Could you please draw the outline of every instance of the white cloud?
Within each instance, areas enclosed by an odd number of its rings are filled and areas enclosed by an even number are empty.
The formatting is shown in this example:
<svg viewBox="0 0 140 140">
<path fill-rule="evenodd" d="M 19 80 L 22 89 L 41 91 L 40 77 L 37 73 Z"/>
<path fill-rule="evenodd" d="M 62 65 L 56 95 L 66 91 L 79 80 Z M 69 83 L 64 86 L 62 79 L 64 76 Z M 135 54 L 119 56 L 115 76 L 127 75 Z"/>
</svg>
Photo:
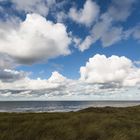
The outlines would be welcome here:
<svg viewBox="0 0 140 140">
<path fill-rule="evenodd" d="M 100 55 L 98 54 L 88 60 L 90 61 L 86 63 L 86 66 L 81 67 L 80 70 L 81 78 L 79 78 L 83 81 L 85 81 L 88 83 L 105 84 L 115 84 L 121 86 L 136 86 L 136 84 L 140 83 L 140 69 L 134 66 L 133 62 L 129 59 L 123 56 L 124 57 L 112 56 L 107 58 L 105 55 Z"/>
<path fill-rule="evenodd" d="M 139 42 L 140 42 L 140 24 L 139 24 L 135 26 L 126 30 L 127 31 L 124 31 L 123 35 L 124 39 L 129 39 L 130 37 Z"/>
<path fill-rule="evenodd" d="M 97 22 L 93 27 L 90 35 L 87 36 L 84 40 L 79 46 L 79 48 L 82 52 L 83 51 L 87 49 L 98 40 L 100 40 L 102 44 L 103 47 L 107 47 L 110 46 L 115 43 L 121 40 L 122 38 L 122 27 L 113 27 L 112 24 L 112 20 L 107 14 L 103 14 L 105 15 L 102 15 L 100 21 Z"/>
<path fill-rule="evenodd" d="M 133 28 L 126 31 L 128 35 L 129 38 L 130 34 L 133 38 L 139 41 L 140 41 L 140 25 L 138 25 L 134 27 Z"/>
<path fill-rule="evenodd" d="M 9 69 L 15 67 L 16 65 L 13 60 L 13 59 L 6 55 L 2 53 L 0 53 L 0 69 Z"/>
<path fill-rule="evenodd" d="M 53 22 L 49 21 L 48 21 L 43 17 L 37 14 L 28 14 L 26 17 L 25 21 L 21 22 L 19 26 L 16 29 L 6 30 L 2 28 L 0 29 L 0 33 L 3 37 L 4 38 L 0 38 L 0 53 L 4 53 L 14 58 L 20 63 L 26 64 L 28 63 L 32 63 L 43 59 L 47 59 L 56 57 L 60 55 L 66 55 L 70 54 L 69 45 L 71 41 L 71 40 L 67 33 L 66 28 L 63 24 L 58 23 L 54 24 Z"/>
<path fill-rule="evenodd" d="M 138 65 L 139 67 L 140 65 L 140 61 L 134 61 L 134 64 Z"/>
<path fill-rule="evenodd" d="M 43 0 L 19 0 L 21 1 L 17 0 L 12 0 L 12 1 L 14 4 L 17 10 L 24 11 L 27 13 L 37 13 L 42 15 L 45 16 L 48 14 L 49 8 L 48 6 L 50 2 L 49 2 L 47 6 L 47 1 Z"/>
<path fill-rule="evenodd" d="M 80 75 L 81 73 L 80 79 L 75 80 L 69 79 L 65 77 L 56 71 L 52 73 L 52 75 L 47 79 L 40 79 L 42 78 L 32 79 L 27 76 L 29 75 L 25 75 L 25 76 L 21 78 L 17 78 L 17 80 L 13 80 L 13 82 L 9 82 L 7 81 L 3 82 L 1 79 L 0 84 L 0 96 L 4 98 L 12 97 L 17 99 L 20 97 L 28 99 L 38 98 L 43 99 L 79 99 L 83 98 L 83 99 L 87 98 L 88 99 L 116 99 L 115 97 L 119 98 L 127 99 L 130 97 L 139 97 L 140 95 L 136 93 L 138 92 L 138 87 L 140 87 L 140 68 L 135 66 L 131 60 L 123 56 L 122 57 L 116 56 L 106 57 L 105 55 L 101 55 L 97 54 L 92 58 L 90 58 L 86 65 L 80 68 Z M 4 70 L 7 72 L 11 73 L 15 75 L 19 75 L 20 73 L 21 72 L 10 70 Z M 132 90 L 137 90 L 137 92 L 133 93 Z"/>
<path fill-rule="evenodd" d="M 103 47 L 111 46 L 113 44 L 121 40 L 122 38 L 122 28 L 120 27 L 112 27 L 110 31 L 109 29 L 101 38 L 102 43 Z"/>
<path fill-rule="evenodd" d="M 93 42 L 93 40 L 92 36 L 88 35 L 84 40 L 83 43 L 82 41 L 80 45 L 79 43 L 78 49 L 83 52 L 85 50 L 89 48 Z"/>
<path fill-rule="evenodd" d="M 51 76 L 48 80 L 50 82 L 63 82 L 67 79 L 65 77 L 60 74 L 56 71 L 54 71 Z"/>
<path fill-rule="evenodd" d="M 125 21 L 130 15 L 133 9 L 132 8 L 133 4 L 136 3 L 136 0 L 122 0 L 124 1 L 120 0 L 115 1 L 117 0 L 113 0 L 111 5 L 108 10 L 108 13 L 111 18 L 116 21 Z M 119 15 L 118 13 L 119 10 Z"/>
<path fill-rule="evenodd" d="M 115 26 L 115 23 L 124 22 L 125 22 L 132 12 L 132 8 L 133 4 L 137 1 L 133 0 L 123 0 L 125 1 L 117 0 L 113 0 L 112 4 L 111 4 L 106 12 L 101 15 L 99 19 L 93 27 L 91 32 L 90 33 L 83 41 L 79 46 L 79 48 L 82 52 L 83 51 L 87 49 L 93 44 L 97 41 L 100 40 L 102 44 L 103 47 L 107 47 L 110 46 L 124 38 L 124 34 L 123 27 L 119 26 Z M 139 36 L 139 32 L 135 33 L 135 38 Z M 118 13 L 119 10 L 119 15 Z"/>
<path fill-rule="evenodd" d="M 4 72 L 12 77 L 13 75 L 13 77 L 16 76 L 19 77 L 19 76 L 22 78 L 18 78 L 16 79 L 16 77 L 15 77 L 15 81 L 14 79 L 12 82 L 7 81 L 3 82 L 0 76 L 0 89 L 5 89 L 5 90 L 7 89 L 16 90 L 14 91 L 19 90 L 41 90 L 45 89 L 46 90 L 50 90 L 50 89 L 54 90 L 58 88 L 58 92 L 59 91 L 59 87 L 64 86 L 65 86 L 65 84 L 70 80 L 68 79 L 56 71 L 52 72 L 52 74 L 50 78 L 48 79 L 43 79 L 39 78 L 35 79 L 32 79 L 27 76 L 29 75 L 22 72 L 23 71 L 18 71 L 7 69 L 5 69 Z"/>
<path fill-rule="evenodd" d="M 96 3 L 91 1 L 92 0 L 87 0 L 84 5 L 83 10 L 82 8 L 78 10 L 75 8 L 74 7 L 70 9 L 69 14 L 70 18 L 76 22 L 79 23 L 85 24 L 87 26 L 91 25 L 93 22 L 94 21 L 95 21 L 99 13 L 99 7 Z"/>
<path fill-rule="evenodd" d="M 66 18 L 67 20 L 67 16 L 65 12 L 64 14 L 64 11 L 61 11 L 56 14 L 56 18 L 57 22 L 62 23 L 63 23 Z"/>
<path fill-rule="evenodd" d="M 76 48 L 77 47 L 79 46 L 81 41 L 82 41 L 81 38 L 74 36 L 72 36 L 72 40 Z"/>
<path fill-rule="evenodd" d="M 27 75 L 28 74 L 22 71 L 18 71 L 9 69 L 2 69 L 4 70 L 0 69 L 0 80 L 3 82 L 11 82 L 16 81 L 20 79 L 24 79 Z"/>
</svg>

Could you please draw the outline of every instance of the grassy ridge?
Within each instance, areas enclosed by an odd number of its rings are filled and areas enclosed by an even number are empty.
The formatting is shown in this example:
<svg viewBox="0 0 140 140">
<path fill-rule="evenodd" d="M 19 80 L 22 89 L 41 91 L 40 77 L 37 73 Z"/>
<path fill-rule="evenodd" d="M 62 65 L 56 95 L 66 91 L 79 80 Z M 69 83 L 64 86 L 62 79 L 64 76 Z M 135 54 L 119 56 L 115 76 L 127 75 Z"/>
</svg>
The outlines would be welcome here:
<svg viewBox="0 0 140 140">
<path fill-rule="evenodd" d="M 20 114 L 14 113 L 0 113 L 0 140 L 140 140 L 140 106 L 135 107 L 119 108 L 106 107 L 104 108 L 90 108 L 82 110 L 77 112 L 59 113 L 18 113 Z"/>
</svg>

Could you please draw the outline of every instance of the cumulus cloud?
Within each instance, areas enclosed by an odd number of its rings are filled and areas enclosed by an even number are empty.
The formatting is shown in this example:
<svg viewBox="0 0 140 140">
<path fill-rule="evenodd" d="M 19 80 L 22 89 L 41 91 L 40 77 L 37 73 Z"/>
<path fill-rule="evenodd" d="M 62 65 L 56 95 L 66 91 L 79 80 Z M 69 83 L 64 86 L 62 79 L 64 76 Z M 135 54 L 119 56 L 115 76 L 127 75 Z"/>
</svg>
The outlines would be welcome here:
<svg viewBox="0 0 140 140">
<path fill-rule="evenodd" d="M 100 40 L 102 42 L 102 46 L 105 47 L 110 46 L 115 43 L 121 40 L 122 38 L 122 27 L 113 27 L 112 24 L 112 19 L 105 14 L 101 17 L 100 21 L 97 22 L 93 27 L 91 31 L 91 34 L 86 37 L 83 42 L 81 42 L 80 46 L 79 44 L 79 48 L 82 52 L 83 51 L 87 49 L 93 44 L 97 41 Z"/>
<path fill-rule="evenodd" d="M 56 14 L 56 18 L 57 22 L 61 23 L 62 21 L 62 24 L 64 20 L 67 19 L 67 14 L 63 11 L 61 11 Z"/>
<path fill-rule="evenodd" d="M 138 40 L 139 42 L 140 40 L 140 26 L 139 26 L 135 28 L 134 29 L 134 30 L 132 34 L 133 34 L 134 39 Z"/>
<path fill-rule="evenodd" d="M 124 32 L 124 35 L 125 39 L 129 39 L 127 38 L 131 37 L 136 40 L 139 41 L 140 41 L 140 24 L 139 24 L 135 26 L 134 27 L 129 29 Z"/>
<path fill-rule="evenodd" d="M 56 71 L 54 71 L 51 76 L 48 80 L 50 82 L 64 82 L 66 79 L 67 78 L 63 76 Z"/>
<path fill-rule="evenodd" d="M 68 79 L 56 71 L 52 72 L 52 74 L 50 78 L 48 79 L 43 79 L 39 78 L 35 79 L 32 79 L 28 77 L 28 74 L 22 74 L 22 72 L 8 69 L 5 69 L 4 71 L 9 77 L 11 76 L 15 76 L 24 75 L 19 77 L 23 77 L 21 78 L 14 77 L 17 78 L 16 80 L 10 83 L 11 82 L 6 82 L 4 83 L 1 78 L 0 81 L 1 81 L 0 84 L 0 88 L 3 89 L 21 90 L 32 90 L 49 89 L 55 89 L 59 87 L 60 86 L 65 85 L 68 80 Z"/>
<path fill-rule="evenodd" d="M 101 38 L 102 43 L 103 47 L 111 46 L 113 44 L 121 40 L 122 38 L 122 28 L 120 27 L 112 27 L 110 31 L 109 29 Z"/>
<path fill-rule="evenodd" d="M 37 13 L 42 15 L 45 16 L 48 14 L 49 9 L 48 5 L 50 4 L 50 1 L 47 5 L 47 1 L 45 0 L 19 0 L 21 1 L 17 0 L 12 0 L 12 2 L 17 10 L 21 11 L 25 11 L 27 13 Z"/>
<path fill-rule="evenodd" d="M 119 0 L 115 1 L 117 0 L 113 0 L 111 6 L 109 8 L 108 13 L 113 20 L 118 21 L 125 21 L 130 15 L 133 9 L 132 8 L 133 4 L 136 3 L 136 0 L 122 0 L 124 1 Z M 118 13 L 119 10 L 119 15 Z"/>
<path fill-rule="evenodd" d="M 3 69 L 5 70 L 1 69 L 0 70 L 0 80 L 3 82 L 10 82 L 17 81 L 17 80 L 25 78 L 25 77 L 27 74 L 25 72 L 21 71 L 17 71 L 9 69 Z"/>
<path fill-rule="evenodd" d="M 93 36 L 89 35 L 79 44 L 78 49 L 83 52 L 84 51 L 88 49 L 92 44 L 94 42 L 92 37 Z"/>
<path fill-rule="evenodd" d="M 87 0 L 84 5 L 84 7 L 78 10 L 74 7 L 71 8 L 69 12 L 69 17 L 76 22 L 79 23 L 85 24 L 87 26 L 91 25 L 93 22 L 94 21 L 95 21 L 99 13 L 99 7 L 96 3 L 91 1 L 92 0 Z"/>
<path fill-rule="evenodd" d="M 139 67 L 140 65 L 140 61 L 134 61 L 134 64 L 138 65 Z"/>
<path fill-rule="evenodd" d="M 31 79 L 28 77 L 11 82 L 4 82 L 0 81 L 0 96 L 3 97 L 17 97 L 15 98 L 21 97 L 21 96 L 25 98 L 29 97 L 33 98 L 34 97 L 43 97 L 43 99 L 45 99 L 59 97 L 64 98 L 62 97 L 67 97 L 69 98 L 73 96 L 79 96 L 84 94 L 85 95 L 95 94 L 96 92 L 98 93 L 100 92 L 98 86 L 93 86 L 91 87 L 90 85 L 83 83 L 78 80 L 74 80 L 68 79 L 57 72 L 53 72 L 50 78 L 48 79 L 39 79 L 41 78 L 35 79 Z"/>
<path fill-rule="evenodd" d="M 107 11 L 101 15 L 99 19 L 93 27 L 91 32 L 90 33 L 79 46 L 79 48 L 82 52 L 83 51 L 87 49 L 93 44 L 97 41 L 100 40 L 102 44 L 103 47 L 107 47 L 110 46 L 124 38 L 124 34 L 123 27 L 117 25 L 116 27 L 115 24 L 116 23 L 123 22 L 127 20 L 127 19 L 130 15 L 132 12 L 132 10 L 133 4 L 137 1 L 133 0 L 125 0 L 122 2 L 121 0 L 115 1 L 117 0 L 113 0 L 111 5 L 109 7 Z M 119 15 L 118 13 L 119 10 Z"/>
<path fill-rule="evenodd" d="M 50 77 L 51 78 L 45 79 L 38 78 L 36 79 L 32 79 L 27 75 L 21 76 L 20 78 L 21 72 L 9 70 L 5 70 L 6 74 L 9 74 L 7 77 L 9 78 L 11 74 L 15 76 L 17 80 L 13 80 L 12 82 L 0 80 L 0 96 L 5 97 L 22 97 L 26 98 L 29 97 L 33 98 L 52 99 L 57 97 L 58 100 L 61 96 L 61 100 L 63 98 L 71 99 L 74 98 L 78 99 L 84 97 L 88 97 L 104 99 L 113 99 L 111 98 L 122 96 L 122 98 L 126 98 L 133 95 L 133 93 L 128 93 L 128 96 L 126 93 L 137 88 L 137 90 L 140 85 L 140 68 L 135 66 L 133 62 L 129 59 L 123 56 L 122 57 L 116 56 L 107 57 L 104 55 L 100 55 L 98 54 L 89 59 L 89 60 L 86 64 L 86 65 L 80 68 L 80 78 L 76 80 L 69 79 L 58 72 L 54 71 Z M 138 96 L 140 95 L 135 95 Z"/>
<path fill-rule="evenodd" d="M 12 68 L 16 66 L 16 64 L 15 64 L 13 59 L 7 55 L 2 53 L 0 53 L 0 69 L 8 69 Z"/>
<path fill-rule="evenodd" d="M 71 40 L 67 33 L 66 28 L 63 24 L 58 23 L 54 24 L 53 22 L 49 21 L 48 21 L 43 17 L 37 14 L 28 14 L 26 17 L 25 21 L 21 22 L 19 26 L 15 29 L 7 30 L 0 28 L 0 33 L 3 37 L 4 38 L 0 38 L 0 53 L 3 53 L 8 55 L 12 57 L 19 63 L 24 64 L 33 63 L 40 60 L 44 59 L 48 60 L 47 59 L 56 57 L 60 55 L 66 55 L 70 54 L 69 45 L 71 41 Z"/>
<path fill-rule="evenodd" d="M 86 64 L 86 65 L 80 68 L 81 79 L 82 81 L 86 81 L 87 83 L 106 84 L 111 83 L 116 85 L 125 86 L 135 86 L 135 85 L 140 83 L 140 78 L 139 73 L 140 75 L 140 69 L 136 67 L 135 66 L 131 60 L 123 56 L 123 57 L 114 56 L 114 55 L 110 57 L 106 57 L 105 55 L 100 55 L 98 54 L 89 59 L 89 60 Z"/>
<path fill-rule="evenodd" d="M 94 43 L 99 40 L 101 41 L 103 47 L 109 46 L 121 40 L 124 36 L 124 29 L 118 23 L 125 22 L 132 12 L 132 7 L 136 0 L 113 0 L 107 11 L 99 16 L 100 10 L 98 5 L 91 0 L 87 0 L 82 8 L 79 9 L 75 7 L 70 8 L 69 12 L 61 11 L 62 6 L 55 5 L 52 14 L 56 14 L 57 21 L 61 22 L 65 19 L 69 18 L 77 23 L 89 26 L 91 30 L 88 36 L 82 42 L 82 39 L 74 36 L 70 37 L 64 24 L 60 23 L 55 23 L 45 19 L 52 5 L 56 4 L 56 0 L 30 0 L 26 1 L 20 0 L 11 0 L 13 10 L 22 11 L 21 13 L 28 14 L 23 22 L 18 17 L 14 17 L 10 15 L 4 21 L 0 20 L 0 97 L 13 97 L 17 99 L 19 97 L 33 98 L 33 97 L 45 99 L 51 99 L 57 97 L 65 97 L 68 99 L 79 99 L 86 96 L 90 98 L 91 96 L 100 99 L 111 98 L 123 96 L 124 98 L 131 97 L 139 97 L 138 91 L 139 93 L 140 83 L 140 74 L 139 61 L 133 62 L 129 59 L 125 57 L 114 56 L 108 57 L 104 55 L 96 55 L 89 59 L 89 61 L 84 66 L 80 68 L 80 78 L 76 80 L 69 79 L 56 71 L 47 79 L 40 79 L 42 78 L 33 79 L 29 77 L 28 73 L 21 71 L 14 70 L 15 67 L 20 64 L 32 64 L 42 60 L 47 60 L 62 55 L 67 55 L 71 53 L 70 48 L 71 38 L 73 38 L 73 42 L 82 51 L 86 50 Z M 140 30 L 138 26 L 125 32 L 125 38 L 132 36 L 135 40 L 140 40 Z M 129 88 L 131 92 L 138 89 L 135 93 L 127 93 Z M 1 8 L 2 13 L 6 13 L 6 9 Z M 54 10 L 57 6 L 61 9 Z M 6 0 L 0 0 L 1 2 Z M 124 93 L 126 94 L 119 94 Z"/>
</svg>

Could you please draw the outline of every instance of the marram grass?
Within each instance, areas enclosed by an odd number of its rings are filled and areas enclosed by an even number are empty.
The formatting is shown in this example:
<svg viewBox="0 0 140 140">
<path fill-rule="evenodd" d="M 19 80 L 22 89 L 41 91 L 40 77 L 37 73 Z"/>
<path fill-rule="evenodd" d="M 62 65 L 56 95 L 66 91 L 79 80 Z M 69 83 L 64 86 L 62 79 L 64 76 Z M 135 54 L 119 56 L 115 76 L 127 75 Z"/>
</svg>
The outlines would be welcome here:
<svg viewBox="0 0 140 140">
<path fill-rule="evenodd" d="M 90 108 L 82 110 L 77 112 L 59 113 L 0 113 L 0 140 L 140 140 L 140 105 L 135 107 L 119 108 L 108 107 L 100 108 Z"/>
</svg>

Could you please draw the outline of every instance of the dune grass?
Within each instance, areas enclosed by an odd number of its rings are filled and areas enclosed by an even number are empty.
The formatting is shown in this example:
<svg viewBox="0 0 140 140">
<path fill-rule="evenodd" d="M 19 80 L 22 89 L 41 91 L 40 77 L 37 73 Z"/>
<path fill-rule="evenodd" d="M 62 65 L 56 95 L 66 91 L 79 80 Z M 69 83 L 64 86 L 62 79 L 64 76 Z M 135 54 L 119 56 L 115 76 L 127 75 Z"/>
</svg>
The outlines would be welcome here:
<svg viewBox="0 0 140 140">
<path fill-rule="evenodd" d="M 140 140 L 140 106 L 135 107 L 119 108 L 106 107 L 104 108 L 90 108 L 82 110 L 77 112 L 59 113 L 0 113 L 0 140 Z"/>
</svg>

